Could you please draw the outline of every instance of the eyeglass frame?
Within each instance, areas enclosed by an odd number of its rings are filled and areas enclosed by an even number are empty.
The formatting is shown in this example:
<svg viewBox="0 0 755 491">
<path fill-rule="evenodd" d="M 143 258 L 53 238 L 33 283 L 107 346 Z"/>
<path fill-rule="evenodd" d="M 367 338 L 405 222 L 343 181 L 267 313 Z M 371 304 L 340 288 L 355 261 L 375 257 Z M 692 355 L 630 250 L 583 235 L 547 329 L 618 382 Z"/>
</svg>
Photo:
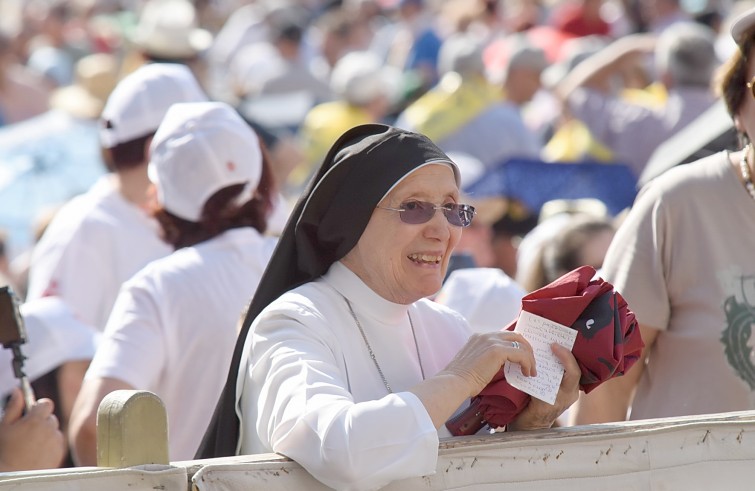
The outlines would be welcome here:
<svg viewBox="0 0 755 491">
<path fill-rule="evenodd" d="M 441 210 L 444 216 L 450 225 L 465 228 L 469 227 L 472 223 L 474 217 L 477 213 L 474 206 L 468 204 L 454 203 L 449 203 L 438 205 L 426 201 L 416 200 L 407 200 L 400 205 L 401 207 L 397 208 L 382 206 L 376 206 L 376 208 L 391 211 L 399 212 L 399 216 L 402 222 L 411 225 L 419 225 L 429 222 L 435 216 L 435 212 Z M 409 211 L 411 211 L 404 207 L 408 203 L 415 203 L 432 206 L 433 212 L 425 221 L 413 223 L 404 220 L 402 213 Z M 456 224 L 451 221 L 451 219 L 447 213 L 453 213 L 453 209 L 448 209 L 449 206 L 457 207 L 457 211 L 471 212 L 471 216 L 467 224 L 462 223 Z M 461 215 L 458 216 L 461 222 Z"/>
</svg>

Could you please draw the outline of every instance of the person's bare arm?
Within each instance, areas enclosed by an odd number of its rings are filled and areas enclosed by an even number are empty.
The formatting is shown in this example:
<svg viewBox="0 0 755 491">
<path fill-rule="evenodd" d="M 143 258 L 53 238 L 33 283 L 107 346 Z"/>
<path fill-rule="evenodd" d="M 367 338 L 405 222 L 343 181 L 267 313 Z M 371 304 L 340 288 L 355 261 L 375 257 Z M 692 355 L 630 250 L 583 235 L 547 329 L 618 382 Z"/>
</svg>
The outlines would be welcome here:
<svg viewBox="0 0 755 491">
<path fill-rule="evenodd" d="M 58 420 L 53 413 L 54 405 L 50 399 L 40 399 L 24 414 L 24 400 L 20 389 L 15 389 L 5 409 L 3 417 L 0 421 L 0 472 L 43 469 L 59 467 L 65 455 L 66 449 L 64 437 L 59 428 Z"/>
<path fill-rule="evenodd" d="M 598 52 L 584 60 L 571 70 L 553 89 L 556 96 L 563 101 L 567 100 L 571 93 L 579 87 L 587 87 L 603 91 L 609 84 L 611 75 L 617 74 L 624 68 L 627 63 L 634 63 L 633 57 L 650 53 L 655 48 L 656 38 L 648 34 L 635 34 L 618 39 Z"/>
<path fill-rule="evenodd" d="M 135 388 L 121 380 L 110 378 L 94 378 L 85 380 L 74 404 L 69 424 L 69 442 L 74 463 L 79 466 L 93 466 L 97 464 L 96 441 L 96 421 L 99 405 L 106 395 L 116 390 L 130 390 Z"/>
<path fill-rule="evenodd" d="M 642 375 L 647 357 L 659 332 L 658 329 L 640 325 L 640 331 L 645 345 L 641 357 L 628 371 L 625 375 L 608 380 L 596 388 L 588 394 L 581 394 L 579 399 L 570 413 L 570 424 L 576 425 L 621 421 L 626 420 L 628 411 L 633 399 L 636 387 Z"/>
<path fill-rule="evenodd" d="M 68 434 L 69 423 L 75 400 L 81 388 L 86 371 L 89 365 L 89 360 L 79 360 L 66 362 L 58 368 L 59 413 L 61 417 L 60 425 L 64 435 Z"/>
</svg>

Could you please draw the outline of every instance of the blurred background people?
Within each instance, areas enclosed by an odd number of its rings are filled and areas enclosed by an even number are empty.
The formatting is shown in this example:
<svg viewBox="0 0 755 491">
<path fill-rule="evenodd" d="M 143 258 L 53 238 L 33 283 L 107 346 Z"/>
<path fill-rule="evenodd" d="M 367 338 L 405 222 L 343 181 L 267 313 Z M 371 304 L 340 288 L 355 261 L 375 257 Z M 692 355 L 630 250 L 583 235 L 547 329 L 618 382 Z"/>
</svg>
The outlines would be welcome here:
<svg viewBox="0 0 755 491">
<path fill-rule="evenodd" d="M 30 249 L 35 242 L 35 230 L 39 222 L 45 220 L 45 216 L 75 196 L 87 191 L 106 171 L 99 138 L 99 119 L 107 98 L 117 82 L 118 63 L 112 55 L 98 53 L 85 56 L 77 61 L 74 83 L 56 89 L 51 93 L 48 110 L 25 121 L 0 128 L 0 165 L 5 171 L 8 180 L 0 188 L 0 201 L 6 205 L 0 212 L 0 226 L 9 232 L 9 250 L 13 256 L 14 270 L 24 287 L 15 291 L 25 299 L 26 282 L 24 271 L 28 270 Z"/>
<path fill-rule="evenodd" d="M 42 113 L 48 109 L 47 99 L 49 95 L 50 89 L 41 76 L 25 66 L 23 62 L 16 57 L 14 39 L 0 31 L 0 126 L 16 123 Z"/>
<path fill-rule="evenodd" d="M 517 280 L 527 292 L 532 292 L 552 282 L 567 273 L 583 265 L 589 265 L 600 271 L 607 250 L 614 236 L 615 228 L 609 217 L 583 212 L 567 212 L 546 218 L 533 230 L 533 235 L 540 232 L 539 228 L 549 229 L 537 240 L 540 244 L 533 244 L 532 256 L 529 263 L 525 257 L 520 257 L 520 265 L 517 272 Z M 520 249 L 522 256 L 525 256 L 525 250 Z"/>
<path fill-rule="evenodd" d="M 503 95 L 506 91 L 487 80 L 482 54 L 482 47 L 469 35 L 457 35 L 446 40 L 441 47 L 438 68 L 441 78 L 439 83 L 407 107 L 395 122 L 397 126 L 422 133 L 434 140 L 445 151 L 462 153 L 474 157 L 488 168 L 512 157 L 536 157 L 541 149 L 536 138 L 523 122 L 518 106 L 509 100 L 503 100 Z M 518 65 L 519 61 L 513 61 L 512 65 Z M 528 56 L 522 53 L 514 56 Z"/>
<path fill-rule="evenodd" d="M 443 40 L 443 35 L 438 24 L 437 7 L 433 2 L 425 0 L 398 0 L 393 11 L 393 20 L 375 33 L 371 47 L 389 65 L 395 67 L 405 73 L 415 93 L 420 95 L 437 83 L 438 77 L 437 67 L 439 51 Z"/>
<path fill-rule="evenodd" d="M 86 193 L 67 203 L 55 216 L 35 248 L 31 260 L 28 299 L 55 296 L 60 296 L 81 320 L 99 330 L 103 330 L 121 284 L 150 261 L 168 254 L 171 248 L 159 238 L 156 222 L 146 212 L 149 183 L 147 175 L 147 150 L 153 135 L 167 110 L 174 102 L 199 101 L 207 99 L 190 71 L 183 65 L 158 63 L 143 66 L 120 82 L 109 97 L 102 114 L 100 139 L 111 173 L 104 176 Z"/>
<path fill-rule="evenodd" d="M 628 164 L 639 177 L 654 150 L 665 140 L 681 129 L 713 104 L 714 98 L 710 86 L 713 71 L 719 66 L 714 47 L 714 37 L 709 28 L 688 22 L 675 24 L 664 31 L 657 40 L 648 36 L 629 36 L 618 40 L 578 64 L 554 89 L 568 114 L 585 124 L 594 138 L 613 153 L 613 161 Z M 663 90 L 661 101 L 654 104 L 629 101 L 616 94 L 612 89 L 618 75 L 629 65 L 636 64 L 639 56 L 645 56 L 653 52 L 658 79 Z"/>
<path fill-rule="evenodd" d="M 330 74 L 330 85 L 333 93 L 339 96 L 337 100 L 320 104 L 308 111 L 298 133 L 305 156 L 306 162 L 295 170 L 290 184 L 301 190 L 322 161 L 328 150 L 341 134 L 350 128 L 362 124 L 384 122 L 397 100 L 401 74 L 391 67 L 386 67 L 375 54 L 367 51 L 353 51 L 340 58 Z"/>
<path fill-rule="evenodd" d="M 126 282 L 120 292 L 75 406 L 72 419 L 70 440 L 78 465 L 96 465 L 96 421 L 99 404 L 109 392 L 124 389 L 143 389 L 156 393 L 165 404 L 170 423 L 169 448 L 170 460 L 188 460 L 193 457 L 203 433 L 196 430 L 207 426 L 223 384 L 236 340 L 239 317 L 260 279 L 275 245 L 275 240 L 263 237 L 272 204 L 272 176 L 258 139 L 246 122 L 228 104 L 213 102 L 175 104 L 167 112 L 150 146 L 150 178 L 156 189 L 156 216 L 163 237 L 176 251 L 166 257 L 155 260 Z M 197 400 L 197 394 L 202 394 L 203 403 Z"/>
<path fill-rule="evenodd" d="M 199 26 L 198 15 L 194 3 L 188 0 L 146 0 L 139 11 L 138 21 L 125 40 L 132 49 L 127 52 L 124 62 L 124 73 L 129 73 L 145 63 L 175 63 L 187 65 L 205 91 L 207 87 L 207 65 L 203 55 L 211 46 L 213 39 L 212 32 Z"/>
<path fill-rule="evenodd" d="M 295 133 L 301 125 L 306 114 L 314 105 L 334 99 L 327 81 L 316 77 L 304 53 L 304 36 L 309 24 L 308 14 L 305 9 L 293 6 L 282 6 L 269 11 L 265 20 L 267 29 L 267 40 L 245 46 L 235 56 L 230 68 L 232 78 L 242 111 L 253 120 L 273 130 L 286 130 Z"/>
</svg>

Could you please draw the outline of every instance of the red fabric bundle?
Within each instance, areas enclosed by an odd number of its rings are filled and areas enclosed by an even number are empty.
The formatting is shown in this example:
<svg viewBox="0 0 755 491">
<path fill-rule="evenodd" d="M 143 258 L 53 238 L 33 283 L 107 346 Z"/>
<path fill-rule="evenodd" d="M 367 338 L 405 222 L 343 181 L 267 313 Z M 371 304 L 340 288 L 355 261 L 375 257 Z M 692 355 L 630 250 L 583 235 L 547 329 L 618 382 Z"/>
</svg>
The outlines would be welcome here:
<svg viewBox="0 0 755 491">
<path fill-rule="evenodd" d="M 613 290 L 613 286 L 599 278 L 593 279 L 596 270 L 589 266 L 583 266 L 563 276 L 552 283 L 525 296 L 522 300 L 522 310 L 570 327 L 578 331 L 572 351 L 581 369 L 580 389 L 587 393 L 608 379 L 622 375 L 639 359 L 644 344 L 634 315 L 621 295 Z M 454 436 L 474 434 L 486 423 L 493 427 L 503 426 L 512 421 L 528 404 L 530 396 L 508 384 L 502 369 L 473 401 L 469 408 L 445 424 Z M 517 326 L 515 321 L 504 330 L 513 330 Z"/>
</svg>

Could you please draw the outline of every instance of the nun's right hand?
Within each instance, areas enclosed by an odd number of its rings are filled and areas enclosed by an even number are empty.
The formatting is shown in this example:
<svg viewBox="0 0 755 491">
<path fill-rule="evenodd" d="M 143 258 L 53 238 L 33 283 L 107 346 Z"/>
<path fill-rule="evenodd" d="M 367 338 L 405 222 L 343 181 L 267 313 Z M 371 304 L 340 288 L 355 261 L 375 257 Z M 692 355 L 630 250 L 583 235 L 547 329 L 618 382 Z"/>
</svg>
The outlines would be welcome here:
<svg viewBox="0 0 755 491">
<path fill-rule="evenodd" d="M 476 396 L 493 378 L 501 369 L 506 361 L 520 364 L 522 372 L 525 376 L 536 376 L 535 359 L 531 345 L 520 334 L 508 331 L 500 331 L 488 333 L 473 334 L 462 348 L 443 371 L 456 376 L 465 381 L 469 389 L 469 397 Z"/>
</svg>

